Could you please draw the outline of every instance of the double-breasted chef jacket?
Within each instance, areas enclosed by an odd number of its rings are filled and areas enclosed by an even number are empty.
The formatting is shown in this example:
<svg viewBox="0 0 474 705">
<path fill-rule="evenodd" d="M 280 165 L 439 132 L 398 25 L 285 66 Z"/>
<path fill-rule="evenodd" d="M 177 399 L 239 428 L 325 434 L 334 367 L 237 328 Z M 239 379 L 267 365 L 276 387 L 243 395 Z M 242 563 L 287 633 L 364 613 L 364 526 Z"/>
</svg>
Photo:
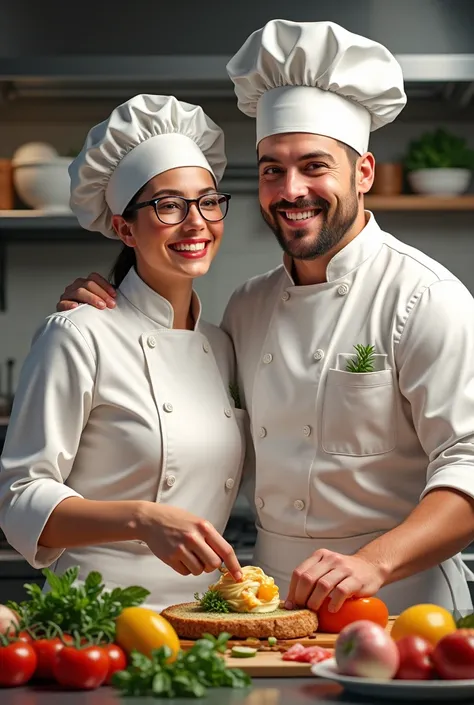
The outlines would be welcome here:
<svg viewBox="0 0 474 705">
<path fill-rule="evenodd" d="M 59 550 L 38 546 L 38 539 L 53 509 L 66 497 L 79 496 L 95 500 L 145 500 L 182 508 L 210 521 L 221 534 L 226 524 L 240 484 L 244 457 L 246 412 L 235 408 L 229 389 L 235 374 L 234 355 L 229 337 L 217 327 L 201 320 L 199 298 L 193 293 L 194 331 L 173 329 L 173 310 L 170 303 L 149 288 L 132 268 L 119 287 L 115 309 L 102 311 L 86 305 L 49 317 L 36 336 L 21 375 L 1 461 L 0 482 L 0 525 L 10 543 L 34 568 L 50 567 L 61 574 L 69 566 L 80 565 L 80 581 L 92 570 L 101 572 L 107 588 L 139 584 L 151 591 L 147 604 L 158 610 L 175 603 L 192 600 L 195 591 L 205 592 L 218 575 L 182 576 L 163 563 L 142 542 L 132 541 Z"/>
<path fill-rule="evenodd" d="M 275 578 L 284 596 L 294 569 L 320 547 L 349 555 L 402 522 L 426 493 L 435 488 L 452 488 L 474 497 L 474 300 L 464 285 L 443 266 L 380 229 L 373 215 L 368 213 L 365 229 L 329 262 L 326 282 L 307 286 L 295 285 L 287 262 L 266 274 L 253 278 L 234 293 L 224 315 L 223 328 L 230 333 L 235 346 L 242 403 L 249 413 L 256 458 L 254 499 L 257 513 L 258 536 L 254 561 Z M 379 593 L 393 614 L 416 602 L 432 602 L 463 611 L 473 607 L 466 579 L 473 577 L 458 555 L 436 567 L 383 588 Z M 375 346 L 374 372 L 352 373 L 345 370 L 356 344 Z"/>
</svg>

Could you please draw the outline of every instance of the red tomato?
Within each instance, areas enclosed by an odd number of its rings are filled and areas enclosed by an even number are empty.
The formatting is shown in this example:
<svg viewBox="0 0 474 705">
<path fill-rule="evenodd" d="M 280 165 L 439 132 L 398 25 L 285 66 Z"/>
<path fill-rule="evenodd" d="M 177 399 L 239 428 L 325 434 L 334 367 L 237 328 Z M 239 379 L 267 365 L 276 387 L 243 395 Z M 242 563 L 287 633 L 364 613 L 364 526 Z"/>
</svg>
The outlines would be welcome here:
<svg viewBox="0 0 474 705">
<path fill-rule="evenodd" d="M 318 619 L 318 631 L 326 633 L 339 633 L 343 628 L 352 623 L 361 620 L 369 620 L 383 627 L 387 627 L 389 615 L 388 609 L 383 601 L 376 597 L 350 598 L 345 601 L 338 612 L 332 613 L 328 611 L 328 606 L 330 601 L 329 597 L 325 599 L 317 613 Z"/>
<path fill-rule="evenodd" d="M 435 647 L 432 656 L 433 663 L 438 674 L 443 680 L 474 679 L 474 629 L 460 629 L 455 632 L 447 635 L 440 640 Z"/>
<path fill-rule="evenodd" d="M 49 639 L 43 638 L 45 639 L 38 639 L 32 644 L 37 656 L 37 665 L 35 673 L 35 677 L 40 679 L 53 680 L 54 678 L 54 673 L 53 666 L 59 652 L 64 646 L 63 642 L 58 638 Z"/>
<path fill-rule="evenodd" d="M 58 653 L 53 665 L 53 671 L 54 677 L 59 684 L 65 687 L 77 689 L 95 689 L 102 685 L 105 681 L 107 677 L 109 669 L 109 658 L 104 649 L 98 646 L 90 646 L 78 649 L 73 646 L 64 646 Z"/>
<path fill-rule="evenodd" d="M 436 677 L 436 673 L 430 658 L 433 650 L 432 644 L 421 637 L 411 635 L 399 639 L 396 643 L 399 652 L 400 660 L 399 667 L 395 677 L 396 679 L 407 680 L 429 680 Z"/>
<path fill-rule="evenodd" d="M 114 673 L 126 669 L 127 665 L 127 657 L 121 647 L 115 644 L 106 644 L 101 646 L 109 657 L 109 668 L 105 684 L 110 686 L 112 677 Z"/>
<path fill-rule="evenodd" d="M 32 636 L 27 632 L 25 631 L 21 631 L 17 636 L 17 638 L 21 641 L 32 644 L 34 640 Z"/>
<path fill-rule="evenodd" d="M 36 653 L 31 645 L 22 641 L 12 642 L 5 646 L 0 646 L 0 687 L 6 687 L 21 686 L 27 683 L 33 676 L 37 663 Z"/>
</svg>

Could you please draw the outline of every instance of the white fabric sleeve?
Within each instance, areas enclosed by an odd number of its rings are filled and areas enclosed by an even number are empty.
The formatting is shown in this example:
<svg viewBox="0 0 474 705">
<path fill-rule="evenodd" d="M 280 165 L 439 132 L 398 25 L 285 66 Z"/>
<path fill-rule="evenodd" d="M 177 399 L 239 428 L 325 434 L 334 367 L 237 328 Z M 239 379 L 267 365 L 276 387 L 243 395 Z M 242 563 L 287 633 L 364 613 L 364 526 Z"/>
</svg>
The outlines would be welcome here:
<svg viewBox="0 0 474 705">
<path fill-rule="evenodd" d="M 410 403 L 414 425 L 421 444 L 428 457 L 427 478 L 422 497 L 435 488 L 453 488 L 474 498 L 474 299 L 462 283 L 456 280 L 435 282 L 423 292 L 411 311 L 401 334 L 397 353 L 400 391 Z"/>
<path fill-rule="evenodd" d="M 62 554 L 64 549 L 54 549 L 38 546 L 38 540 L 49 517 L 57 505 L 64 499 L 80 495 L 66 485 L 73 465 L 83 429 L 87 422 L 92 405 L 96 367 L 95 357 L 78 328 L 66 317 L 57 314 L 48 318 L 35 337 L 29 353 L 22 368 L 0 464 L 0 526 L 10 544 L 36 569 L 50 566 Z"/>
</svg>

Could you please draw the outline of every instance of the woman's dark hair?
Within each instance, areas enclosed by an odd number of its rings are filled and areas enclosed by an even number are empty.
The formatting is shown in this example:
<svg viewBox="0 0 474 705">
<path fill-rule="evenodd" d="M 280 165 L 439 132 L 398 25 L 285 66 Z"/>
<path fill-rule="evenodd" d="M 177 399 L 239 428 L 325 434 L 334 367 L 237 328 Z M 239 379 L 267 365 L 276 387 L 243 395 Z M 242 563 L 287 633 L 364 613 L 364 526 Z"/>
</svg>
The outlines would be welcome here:
<svg viewBox="0 0 474 705">
<path fill-rule="evenodd" d="M 134 248 L 124 244 L 123 243 L 122 248 L 109 273 L 109 280 L 115 288 L 118 288 L 129 271 L 133 267 L 136 265 L 136 257 Z M 122 217 L 129 222 L 133 222 L 136 217 L 136 211 L 128 211 L 129 208 L 137 202 L 146 187 L 146 183 L 133 197 L 127 205 L 122 214 Z"/>
</svg>

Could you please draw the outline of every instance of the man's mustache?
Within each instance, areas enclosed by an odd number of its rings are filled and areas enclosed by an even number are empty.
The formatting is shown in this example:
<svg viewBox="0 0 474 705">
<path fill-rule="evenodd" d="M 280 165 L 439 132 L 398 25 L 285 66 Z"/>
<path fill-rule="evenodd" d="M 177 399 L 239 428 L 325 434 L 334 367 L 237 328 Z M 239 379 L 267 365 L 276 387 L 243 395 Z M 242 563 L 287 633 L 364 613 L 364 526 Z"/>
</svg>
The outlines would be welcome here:
<svg viewBox="0 0 474 705">
<path fill-rule="evenodd" d="M 274 213 L 278 210 L 302 209 L 307 210 L 319 209 L 326 213 L 329 209 L 329 203 L 324 199 L 320 198 L 308 200 L 301 198 L 291 202 L 282 200 L 271 205 L 270 211 Z"/>
</svg>

